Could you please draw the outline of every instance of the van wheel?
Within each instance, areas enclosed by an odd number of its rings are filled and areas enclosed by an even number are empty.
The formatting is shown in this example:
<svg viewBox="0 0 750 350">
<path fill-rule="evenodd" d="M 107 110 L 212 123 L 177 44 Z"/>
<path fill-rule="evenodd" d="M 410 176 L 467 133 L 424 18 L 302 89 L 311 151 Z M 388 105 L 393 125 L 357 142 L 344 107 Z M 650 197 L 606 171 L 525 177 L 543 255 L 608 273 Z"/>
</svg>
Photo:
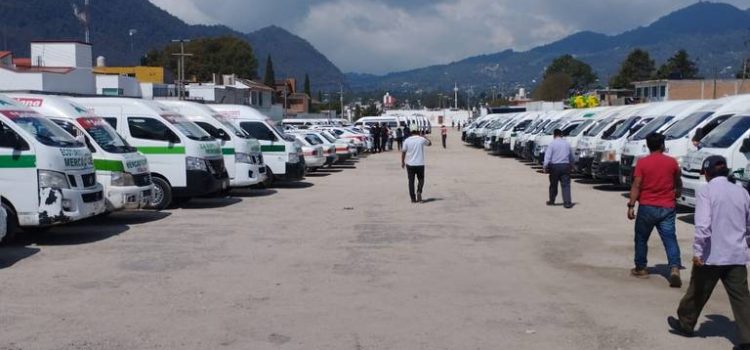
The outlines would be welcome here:
<svg viewBox="0 0 750 350">
<path fill-rule="evenodd" d="M 267 166 L 266 169 L 266 178 L 262 184 L 264 188 L 270 188 L 275 180 L 274 177 L 275 177 L 270 167 Z"/>
<path fill-rule="evenodd" d="M 149 209 L 159 210 L 163 210 L 167 208 L 172 201 L 172 194 L 171 187 L 167 181 L 158 177 L 153 177 L 152 180 L 154 186 L 153 193 L 151 201 L 148 206 Z"/>
<path fill-rule="evenodd" d="M 0 241 L 0 245 L 6 245 L 14 241 L 18 232 L 18 221 L 16 213 L 7 205 L 4 203 L 2 203 L 2 208 L 5 209 L 7 215 L 6 224 L 6 234 Z"/>
</svg>

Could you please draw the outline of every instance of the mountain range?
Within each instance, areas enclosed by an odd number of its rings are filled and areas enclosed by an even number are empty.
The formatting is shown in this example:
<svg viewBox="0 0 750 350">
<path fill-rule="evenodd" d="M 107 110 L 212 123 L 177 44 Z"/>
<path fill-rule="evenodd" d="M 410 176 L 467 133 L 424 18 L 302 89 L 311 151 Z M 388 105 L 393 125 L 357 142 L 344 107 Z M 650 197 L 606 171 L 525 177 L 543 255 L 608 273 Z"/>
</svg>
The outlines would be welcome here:
<svg viewBox="0 0 750 350">
<path fill-rule="evenodd" d="M 162 47 L 174 39 L 229 35 L 240 37 L 251 43 L 259 63 L 259 76 L 263 76 L 266 56 L 272 55 L 277 78 L 294 77 L 301 84 L 305 74 L 310 74 L 313 90 L 336 91 L 342 85 L 355 92 L 390 91 L 394 93 L 452 89 L 455 83 L 464 89 L 471 87 L 485 91 L 494 86 L 508 93 L 520 87 L 531 89 L 540 81 L 545 68 L 554 58 L 568 53 L 592 65 L 600 79 L 599 85 L 605 86 L 629 52 L 636 47 L 648 50 L 659 65 L 680 49 L 686 49 L 697 62 L 703 76 L 707 78 L 732 76 L 740 69 L 743 59 L 750 54 L 747 43 L 750 36 L 750 12 L 722 3 L 699 2 L 669 14 L 648 25 L 615 35 L 608 35 L 587 31 L 576 33 L 558 41 L 521 52 L 510 50 L 472 57 L 451 63 L 377 76 L 368 74 L 351 73 L 344 75 L 334 64 L 307 41 L 279 27 L 272 26 L 250 33 L 241 33 L 225 26 L 190 25 L 146 0 L 109 0 L 91 2 L 91 38 L 95 56 L 106 56 L 109 65 L 135 64 L 148 49 Z M 1 0 L 0 5 L 0 49 L 10 50 L 20 56 L 29 55 L 29 42 L 33 40 L 82 40 L 83 30 L 73 13 L 70 1 L 52 0 Z M 129 36 L 130 28 L 137 31 L 134 36 Z"/>
<path fill-rule="evenodd" d="M 576 33 L 558 41 L 523 52 L 508 50 L 496 53 L 472 57 L 452 63 L 393 73 L 381 76 L 352 73 L 347 74 L 349 85 L 352 89 L 365 91 L 380 90 L 395 92 L 412 92 L 420 90 L 451 89 L 456 83 L 463 88 L 471 87 L 486 90 L 495 85 L 502 91 L 510 92 L 520 87 L 533 88 L 541 79 L 546 66 L 555 58 L 564 54 L 571 54 L 591 65 L 600 78 L 599 85 L 606 86 L 609 78 L 616 73 L 622 61 L 634 47 L 647 50 L 659 65 L 680 49 L 685 49 L 698 64 L 702 75 L 707 78 L 732 76 L 741 70 L 743 60 L 750 54 L 750 48 L 745 44 L 750 37 L 750 12 L 722 3 L 699 2 L 660 18 L 652 24 L 616 35 L 608 35 L 587 31 Z"/>
<path fill-rule="evenodd" d="M 267 54 L 272 56 L 276 78 L 295 77 L 301 90 L 305 74 L 309 74 L 313 90 L 338 90 L 345 77 L 339 69 L 305 40 L 281 28 L 272 26 L 250 33 L 241 33 L 225 26 L 190 25 L 156 6 L 147 0 L 108 0 L 104 1 L 92 1 L 90 6 L 91 30 L 91 41 L 95 56 L 104 56 L 109 66 L 137 64 L 144 53 L 153 48 L 161 48 L 174 39 L 184 39 L 230 35 L 243 38 L 251 44 L 258 61 L 259 77 L 263 76 Z M 57 0 L 1 0 L 0 5 L 0 50 L 11 50 L 18 56 L 29 56 L 29 42 L 35 40 L 83 40 L 83 29 L 74 14 L 71 1 Z M 135 29 L 136 33 L 130 37 L 130 29 Z M 74 0 L 75 3 L 82 4 L 81 0 Z"/>
</svg>

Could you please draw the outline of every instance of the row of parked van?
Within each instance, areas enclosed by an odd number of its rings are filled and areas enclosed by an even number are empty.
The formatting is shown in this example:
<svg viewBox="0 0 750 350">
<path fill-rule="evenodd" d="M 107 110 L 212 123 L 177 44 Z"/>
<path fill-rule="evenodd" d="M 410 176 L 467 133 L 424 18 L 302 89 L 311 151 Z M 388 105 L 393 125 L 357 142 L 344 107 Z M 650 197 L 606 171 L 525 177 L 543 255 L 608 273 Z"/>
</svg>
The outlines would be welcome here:
<svg viewBox="0 0 750 350">
<path fill-rule="evenodd" d="M 631 184 L 633 171 L 638 161 L 649 154 L 645 139 L 654 132 L 665 135 L 666 154 L 676 159 L 682 170 L 683 192 L 678 201 L 683 206 L 694 207 L 697 192 L 706 182 L 700 171 L 703 160 L 712 155 L 720 155 L 725 157 L 732 172 L 742 185 L 747 185 L 750 174 L 750 95 L 740 95 L 713 100 L 672 101 L 622 106 L 543 112 L 530 112 L 487 115 L 472 122 L 463 132 L 462 137 L 464 141 L 477 147 L 482 147 L 494 155 L 515 156 L 521 159 L 539 164 L 543 162 L 545 151 L 553 139 L 553 130 L 561 129 L 574 151 L 575 171 L 581 175 L 626 186 Z"/>
<path fill-rule="evenodd" d="M 262 113 L 248 106 L 240 105 L 208 105 L 185 101 L 157 101 L 129 98 L 107 97 L 75 97 L 21 93 L 0 94 L 0 193 L 5 225 L 0 225 L 0 239 L 10 241 L 19 229 L 32 230 L 75 221 L 119 210 L 146 208 L 160 210 L 196 197 L 226 195 L 231 188 L 269 185 L 275 181 L 300 181 L 308 171 L 356 156 L 363 149 L 359 137 L 339 136 L 335 129 L 298 134 L 288 134 Z"/>
</svg>

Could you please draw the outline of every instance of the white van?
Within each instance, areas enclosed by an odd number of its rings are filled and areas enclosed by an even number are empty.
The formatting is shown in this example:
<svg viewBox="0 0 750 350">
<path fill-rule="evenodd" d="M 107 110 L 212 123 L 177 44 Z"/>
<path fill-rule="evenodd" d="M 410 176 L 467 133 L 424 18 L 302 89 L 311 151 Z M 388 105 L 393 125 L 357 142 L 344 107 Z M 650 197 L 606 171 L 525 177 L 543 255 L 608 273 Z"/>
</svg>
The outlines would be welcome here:
<svg viewBox="0 0 750 350">
<path fill-rule="evenodd" d="M 266 169 L 262 156 L 260 143 L 243 130 L 239 128 L 228 119 L 204 104 L 193 102 L 172 100 L 160 102 L 186 117 L 196 124 L 221 143 L 224 160 L 230 179 L 230 186 L 236 188 L 247 187 L 261 183 L 266 179 Z"/>
<path fill-rule="evenodd" d="M 650 154 L 647 146 L 646 139 L 649 135 L 656 133 L 663 133 L 673 125 L 701 110 L 710 102 L 703 100 L 701 101 L 692 101 L 686 104 L 681 104 L 668 111 L 658 116 L 630 137 L 623 147 L 620 162 L 620 183 L 626 185 L 630 185 L 632 180 L 632 174 L 638 161 Z M 644 115 L 652 112 L 650 111 L 644 111 Z"/>
<path fill-rule="evenodd" d="M 26 94 L 8 94 L 8 96 L 40 113 L 45 117 L 50 119 L 76 138 L 82 138 L 92 154 L 98 182 L 103 185 L 107 211 L 115 211 L 125 209 L 138 209 L 145 208 L 151 201 L 153 187 L 147 159 L 134 148 L 127 143 L 112 127 L 101 118 L 91 114 L 82 106 L 76 104 L 61 96 Z"/>
<path fill-rule="evenodd" d="M 579 141 L 574 151 L 575 169 L 580 173 L 591 176 L 597 144 L 603 139 L 614 133 L 625 121 L 647 105 L 631 105 L 612 108 L 606 112 L 604 118 L 596 122 L 593 127 L 586 131 Z"/>
<path fill-rule="evenodd" d="M 154 189 L 150 207 L 159 210 L 165 209 L 172 204 L 178 204 L 195 197 L 203 197 L 217 195 L 229 189 L 229 179 L 222 155 L 221 144 L 202 129 L 182 115 L 155 101 L 130 98 L 108 97 L 71 98 L 70 100 L 86 107 L 94 114 L 103 117 L 124 138 L 148 159 Z"/>
<path fill-rule="evenodd" d="M 688 105 L 691 101 L 671 101 L 654 103 L 646 105 L 636 113 L 624 120 L 612 133 L 601 138 L 598 142 L 595 148 L 593 162 L 591 168 L 591 174 L 594 179 L 612 181 L 616 183 L 620 183 L 620 167 L 623 148 L 629 137 L 640 131 L 644 127 L 656 119 L 660 123 L 664 120 L 670 121 L 674 116 L 669 112 L 676 109 L 683 108 Z"/>
<path fill-rule="evenodd" d="M 277 180 L 296 181 L 304 178 L 305 166 L 301 145 L 294 136 L 288 135 L 278 128 L 272 120 L 253 108 L 245 105 L 232 105 L 216 104 L 208 106 L 234 122 L 239 127 L 260 142 L 264 160 L 267 167 L 267 185 Z"/>
<path fill-rule="evenodd" d="M 2 205 L 7 213 L 5 241 L 11 241 L 18 227 L 31 229 L 65 223 L 92 217 L 105 211 L 103 188 L 97 181 L 91 153 L 85 145 L 77 140 L 52 121 L 7 97 L 0 96 L 0 178 L 0 193 L 2 193 Z"/>
</svg>

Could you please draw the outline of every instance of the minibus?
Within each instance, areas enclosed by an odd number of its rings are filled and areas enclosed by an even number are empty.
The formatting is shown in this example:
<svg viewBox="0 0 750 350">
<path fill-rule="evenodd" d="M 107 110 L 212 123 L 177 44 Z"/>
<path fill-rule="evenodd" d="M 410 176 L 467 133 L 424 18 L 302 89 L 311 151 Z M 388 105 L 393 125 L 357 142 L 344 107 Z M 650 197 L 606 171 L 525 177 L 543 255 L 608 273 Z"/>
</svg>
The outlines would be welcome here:
<svg viewBox="0 0 750 350">
<path fill-rule="evenodd" d="M 230 120 L 237 126 L 249 134 L 260 142 L 264 161 L 267 167 L 266 180 L 265 184 L 269 185 L 275 181 L 297 181 L 303 179 L 306 167 L 303 158 L 301 145 L 294 136 L 285 134 L 271 119 L 250 106 L 242 105 L 212 104 L 208 106 Z"/>
<path fill-rule="evenodd" d="M 229 190 L 229 178 L 222 154 L 220 142 L 182 115 L 155 101 L 132 98 L 114 97 L 73 97 L 69 99 L 87 108 L 90 112 L 103 118 L 131 145 L 137 148 L 148 160 L 154 189 L 150 207 L 159 210 L 183 203 L 195 197 L 203 197 L 219 195 Z"/>
<path fill-rule="evenodd" d="M 171 100 L 160 102 L 186 117 L 197 125 L 221 143 L 223 157 L 230 179 L 230 186 L 234 188 L 248 187 L 262 183 L 266 176 L 266 168 L 264 164 L 259 141 L 253 138 L 246 132 L 235 125 L 227 118 L 205 105 L 196 102 Z"/>
<path fill-rule="evenodd" d="M 5 242 L 12 241 L 19 227 L 25 230 L 34 230 L 88 218 L 104 213 L 106 209 L 102 184 L 98 184 L 91 153 L 84 143 L 77 140 L 56 124 L 40 114 L 8 97 L 0 96 L 0 179 L 1 204 L 7 213 Z"/>
<path fill-rule="evenodd" d="M 29 94 L 8 94 L 8 96 L 25 105 L 53 121 L 75 138 L 81 139 L 92 153 L 94 166 L 98 181 L 103 187 L 106 206 L 108 212 L 126 209 L 142 209 L 151 203 L 151 199 L 153 187 L 147 159 L 134 148 L 127 143 L 112 127 L 101 118 L 92 114 L 85 108 L 61 96 Z"/>
</svg>

